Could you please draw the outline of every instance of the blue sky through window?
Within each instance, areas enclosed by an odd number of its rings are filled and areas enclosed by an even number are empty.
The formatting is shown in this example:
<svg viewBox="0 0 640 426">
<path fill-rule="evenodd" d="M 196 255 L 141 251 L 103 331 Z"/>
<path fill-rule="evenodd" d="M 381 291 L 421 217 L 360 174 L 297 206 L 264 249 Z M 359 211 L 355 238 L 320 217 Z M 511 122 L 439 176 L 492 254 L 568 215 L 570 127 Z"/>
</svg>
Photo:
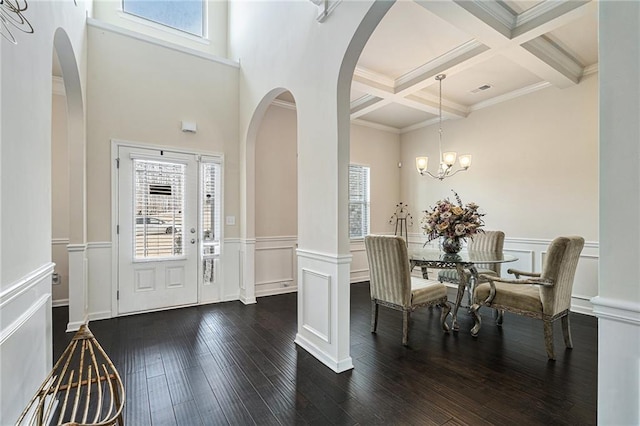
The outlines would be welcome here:
<svg viewBox="0 0 640 426">
<path fill-rule="evenodd" d="M 204 37 L 203 24 L 203 17 L 204 9 L 202 0 L 123 0 L 123 10 L 127 13 L 164 25 L 198 36 Z"/>
</svg>

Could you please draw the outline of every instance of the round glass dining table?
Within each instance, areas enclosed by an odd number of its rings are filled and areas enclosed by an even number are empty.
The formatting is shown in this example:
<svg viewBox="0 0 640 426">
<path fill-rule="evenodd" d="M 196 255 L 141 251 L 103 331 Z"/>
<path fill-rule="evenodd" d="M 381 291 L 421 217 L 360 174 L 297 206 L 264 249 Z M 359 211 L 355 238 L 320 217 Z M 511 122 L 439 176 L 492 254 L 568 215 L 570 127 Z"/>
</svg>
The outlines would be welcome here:
<svg viewBox="0 0 640 426">
<path fill-rule="evenodd" d="M 484 267 L 493 264 L 512 262 L 519 259 L 515 256 L 498 252 L 464 251 L 457 254 L 450 254 L 439 250 L 428 248 L 409 248 L 408 251 L 411 269 L 417 266 L 421 267 L 423 278 L 428 279 L 427 268 L 448 269 L 456 269 L 458 273 L 458 289 L 455 303 L 452 313 L 452 327 L 454 331 L 460 330 L 457 320 L 457 313 L 462 301 L 467 286 L 472 294 L 475 285 L 478 281 L 478 274 L 477 267 Z M 465 270 L 470 271 L 470 279 L 468 279 Z"/>
</svg>

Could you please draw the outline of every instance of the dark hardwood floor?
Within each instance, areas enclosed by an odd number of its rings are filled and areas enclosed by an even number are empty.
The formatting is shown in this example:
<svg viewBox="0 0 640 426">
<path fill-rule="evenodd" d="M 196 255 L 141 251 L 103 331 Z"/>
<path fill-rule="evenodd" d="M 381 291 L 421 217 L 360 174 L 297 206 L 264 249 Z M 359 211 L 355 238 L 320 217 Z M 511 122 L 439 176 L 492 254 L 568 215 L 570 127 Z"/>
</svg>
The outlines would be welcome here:
<svg viewBox="0 0 640 426">
<path fill-rule="evenodd" d="M 439 309 L 423 309 L 413 313 L 409 348 L 401 345 L 401 313 L 381 307 L 378 334 L 370 334 L 370 307 L 368 282 L 351 286 L 351 353 L 355 369 L 337 375 L 293 343 L 296 332 L 296 294 L 260 298 L 257 304 L 246 306 L 237 301 L 91 322 L 90 329 L 119 369 L 126 386 L 125 422 L 128 426 L 155 425 L 337 424 L 498 425 L 596 425 L 597 371 L 597 320 L 593 317 L 571 313 L 574 350 L 565 350 L 559 321 L 555 329 L 557 361 L 547 362 L 541 322 L 505 313 L 503 328 L 495 327 L 489 310 L 483 309 L 483 327 L 477 340 L 466 331 L 444 334 L 438 326 Z M 60 354 L 73 335 L 64 333 L 67 319 L 67 308 L 54 308 L 54 360 Z M 473 322 L 464 309 L 459 313 L 461 330 L 469 330 Z"/>
</svg>

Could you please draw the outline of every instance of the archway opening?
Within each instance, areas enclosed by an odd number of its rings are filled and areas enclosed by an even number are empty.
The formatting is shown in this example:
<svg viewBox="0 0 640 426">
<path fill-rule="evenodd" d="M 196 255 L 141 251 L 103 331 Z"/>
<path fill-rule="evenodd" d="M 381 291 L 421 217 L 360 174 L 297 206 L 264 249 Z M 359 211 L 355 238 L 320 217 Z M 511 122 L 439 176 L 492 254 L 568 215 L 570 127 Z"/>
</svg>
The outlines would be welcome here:
<svg viewBox="0 0 640 426">
<path fill-rule="evenodd" d="M 68 306 L 69 302 L 69 269 L 67 247 L 69 243 L 69 185 L 68 178 L 69 168 L 68 149 L 67 102 L 63 76 L 58 54 L 54 45 L 52 57 L 51 155 L 51 231 L 52 235 L 51 250 L 52 261 L 56 264 L 52 280 L 52 308 Z M 59 314 L 54 309 L 54 315 Z M 65 315 L 68 316 L 68 312 L 64 310 Z"/>
<path fill-rule="evenodd" d="M 69 319 L 66 331 L 76 331 L 81 324 L 87 321 L 88 304 L 86 242 L 86 135 L 84 105 L 82 93 L 82 87 L 78 65 L 71 41 L 66 33 L 61 27 L 55 31 L 52 51 L 57 60 L 55 72 L 59 74 L 65 95 L 63 104 L 66 108 L 66 145 L 67 149 L 66 164 L 66 183 L 56 179 L 53 184 L 68 189 L 67 218 L 67 228 L 62 227 L 67 231 L 68 291 Z M 52 110 L 52 124 L 54 114 Z M 56 123 L 60 120 L 56 116 Z"/>
<path fill-rule="evenodd" d="M 247 261 L 244 266 L 243 277 L 241 284 L 241 299 L 246 303 L 254 303 L 256 297 L 291 292 L 297 289 L 295 248 L 297 243 L 297 116 L 294 97 L 291 92 L 283 88 L 276 88 L 269 92 L 257 106 L 248 129 L 245 160 L 246 174 L 246 190 L 244 211 L 245 217 L 245 245 L 244 249 Z"/>
</svg>

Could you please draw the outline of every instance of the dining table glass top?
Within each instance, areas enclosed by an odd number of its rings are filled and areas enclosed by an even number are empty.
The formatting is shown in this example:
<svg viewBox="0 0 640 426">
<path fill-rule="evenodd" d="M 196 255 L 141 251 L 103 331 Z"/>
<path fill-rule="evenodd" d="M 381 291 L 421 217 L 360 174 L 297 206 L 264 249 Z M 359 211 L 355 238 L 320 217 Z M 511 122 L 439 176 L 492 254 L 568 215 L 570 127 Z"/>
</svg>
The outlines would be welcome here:
<svg viewBox="0 0 640 426">
<path fill-rule="evenodd" d="M 451 254 L 432 248 L 409 248 L 408 251 L 410 261 L 427 262 L 442 263 L 481 264 L 490 264 L 511 262 L 519 259 L 515 256 L 499 252 L 467 251 L 462 251 L 456 254 Z"/>
</svg>

